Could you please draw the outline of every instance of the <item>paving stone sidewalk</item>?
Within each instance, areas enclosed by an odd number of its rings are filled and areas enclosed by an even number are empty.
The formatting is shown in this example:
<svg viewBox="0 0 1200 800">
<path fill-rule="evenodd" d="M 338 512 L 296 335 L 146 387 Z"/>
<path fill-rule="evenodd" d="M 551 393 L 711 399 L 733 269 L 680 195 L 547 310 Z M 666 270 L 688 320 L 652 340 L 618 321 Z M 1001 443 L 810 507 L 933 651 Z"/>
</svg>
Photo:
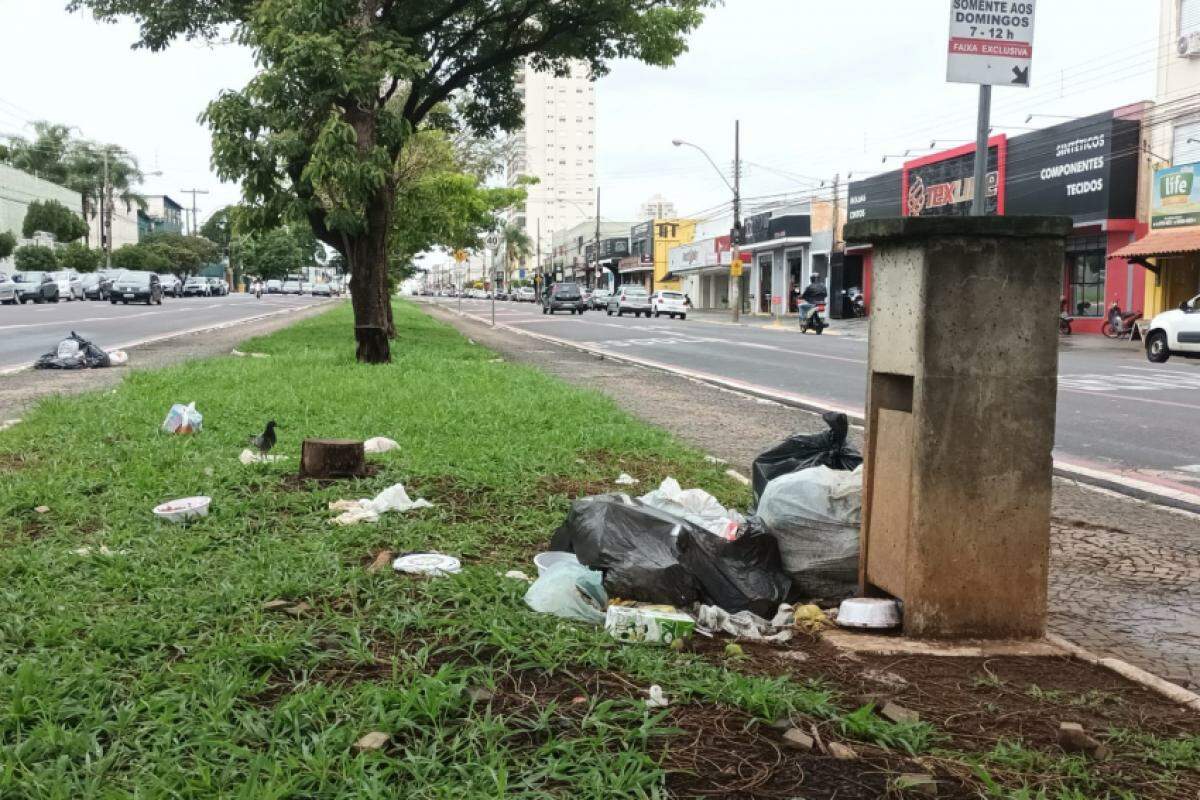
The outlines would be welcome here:
<svg viewBox="0 0 1200 800">
<path fill-rule="evenodd" d="M 1200 689 L 1200 517 L 1157 507 L 1059 479 L 1055 485 L 1052 525 L 1049 628 L 1054 632 L 1096 653 L 1117 657 L 1192 689 Z M 755 455 L 790 433 L 822 430 L 823 422 L 815 415 L 653 370 L 628 365 L 490 328 L 447 311 L 426 311 L 453 324 L 479 342 L 511 360 L 535 366 L 572 384 L 605 393 L 631 414 L 663 427 L 748 474 Z"/>
</svg>

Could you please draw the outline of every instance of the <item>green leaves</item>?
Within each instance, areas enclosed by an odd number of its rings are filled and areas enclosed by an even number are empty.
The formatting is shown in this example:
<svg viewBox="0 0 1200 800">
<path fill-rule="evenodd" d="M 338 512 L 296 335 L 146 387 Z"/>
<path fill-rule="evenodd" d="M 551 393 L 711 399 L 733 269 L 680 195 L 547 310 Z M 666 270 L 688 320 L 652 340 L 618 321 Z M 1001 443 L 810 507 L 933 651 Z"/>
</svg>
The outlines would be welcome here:
<svg viewBox="0 0 1200 800">
<path fill-rule="evenodd" d="M 33 238 L 37 232 L 46 232 L 52 234 L 57 241 L 65 243 L 74 241 L 83 237 L 88 233 L 88 226 L 79 215 L 56 200 L 38 201 L 29 202 L 21 231 L 26 238 Z"/>
<path fill-rule="evenodd" d="M 36 245 L 27 245 L 15 249 L 14 258 L 17 269 L 21 271 L 39 271 L 56 269 L 58 265 L 56 252 L 52 248 Z"/>
</svg>

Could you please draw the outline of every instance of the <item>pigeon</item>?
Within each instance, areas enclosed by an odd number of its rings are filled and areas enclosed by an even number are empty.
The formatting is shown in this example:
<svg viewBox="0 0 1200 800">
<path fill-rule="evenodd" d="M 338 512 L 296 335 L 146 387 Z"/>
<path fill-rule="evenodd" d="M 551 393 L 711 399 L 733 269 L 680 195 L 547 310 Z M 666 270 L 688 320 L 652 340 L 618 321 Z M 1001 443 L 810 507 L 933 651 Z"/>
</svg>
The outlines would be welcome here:
<svg viewBox="0 0 1200 800">
<path fill-rule="evenodd" d="M 275 435 L 276 422 L 273 419 L 266 424 L 266 427 L 262 434 L 250 437 L 249 441 L 251 446 L 257 450 L 260 454 L 265 455 L 273 448 L 276 443 L 276 433 Z"/>
</svg>

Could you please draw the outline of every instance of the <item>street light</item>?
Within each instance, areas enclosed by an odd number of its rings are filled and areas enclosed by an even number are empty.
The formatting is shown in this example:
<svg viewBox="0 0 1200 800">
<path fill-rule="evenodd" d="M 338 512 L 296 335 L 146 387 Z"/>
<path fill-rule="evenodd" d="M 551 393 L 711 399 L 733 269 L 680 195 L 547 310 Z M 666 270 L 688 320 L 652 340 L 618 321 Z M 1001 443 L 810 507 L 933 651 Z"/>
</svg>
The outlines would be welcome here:
<svg viewBox="0 0 1200 800">
<path fill-rule="evenodd" d="M 741 275 L 739 246 L 742 238 L 740 183 L 741 166 L 740 151 L 740 121 L 735 121 L 734 164 L 734 180 L 732 185 L 709 154 L 699 145 L 680 139 L 673 139 L 672 143 L 675 147 L 688 146 L 698 150 L 709 162 L 733 194 L 733 226 L 731 232 L 731 263 L 729 291 L 732 321 L 736 323 L 740 318 L 740 279 Z"/>
</svg>

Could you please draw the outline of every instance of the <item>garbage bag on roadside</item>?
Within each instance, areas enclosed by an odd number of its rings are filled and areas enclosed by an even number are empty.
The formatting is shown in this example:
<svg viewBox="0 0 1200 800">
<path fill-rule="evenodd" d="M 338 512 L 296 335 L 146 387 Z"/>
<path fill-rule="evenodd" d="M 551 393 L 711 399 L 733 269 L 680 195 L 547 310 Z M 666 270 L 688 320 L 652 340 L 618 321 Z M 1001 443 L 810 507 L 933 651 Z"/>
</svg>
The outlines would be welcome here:
<svg viewBox="0 0 1200 800">
<path fill-rule="evenodd" d="M 603 572 L 605 590 L 613 597 L 685 607 L 698 600 L 700 593 L 697 581 L 680 562 L 677 540 L 680 531 L 686 528 L 701 536 L 716 538 L 686 521 L 638 502 L 623 494 L 616 493 L 587 497 L 574 501 L 563 525 L 558 528 L 551 541 L 551 550 L 575 553 L 581 564 Z"/>
<path fill-rule="evenodd" d="M 821 416 L 830 430 L 815 434 L 796 434 L 761 454 L 753 462 L 752 477 L 754 496 L 757 502 L 769 482 L 776 477 L 811 467 L 822 466 L 837 470 L 852 470 L 862 464 L 863 459 L 858 450 L 846 443 L 849 423 L 845 413 L 827 412 Z"/>
<path fill-rule="evenodd" d="M 173 404 L 162 424 L 162 430 L 167 433 L 178 434 L 187 434 L 201 432 L 203 424 L 203 415 L 196 410 L 194 401 L 187 405 Z"/>
<path fill-rule="evenodd" d="M 773 536 L 757 524 L 747 524 L 737 539 L 728 542 L 705 531 L 687 530 L 680 532 L 678 544 L 680 562 L 699 582 L 705 600 L 731 613 L 747 611 L 769 619 L 788 596 L 793 581 L 785 572 L 778 544 Z"/>
<path fill-rule="evenodd" d="M 600 573 L 579 565 L 561 562 L 545 572 L 530 586 L 524 597 L 526 604 L 535 611 L 553 614 L 560 617 L 603 625 L 606 619 L 607 597 Z"/>
<path fill-rule="evenodd" d="M 40 357 L 35 363 L 35 369 L 73 369 L 102 368 L 111 366 L 110 357 L 101 349 L 72 331 L 70 335 L 59 342 L 55 350 Z"/>
<path fill-rule="evenodd" d="M 746 519 L 736 510 L 727 509 L 714 497 L 702 489 L 696 488 L 684 490 L 675 478 L 669 477 L 664 479 L 659 488 L 637 498 L 643 503 L 689 521 L 727 540 L 735 538 L 739 527 Z"/>
<path fill-rule="evenodd" d="M 768 483 L 757 506 L 758 517 L 777 541 L 783 564 L 801 596 L 835 599 L 851 595 L 857 590 L 860 552 L 859 533 L 862 505 L 862 467 L 847 472 L 819 466 L 777 477 Z"/>
</svg>

